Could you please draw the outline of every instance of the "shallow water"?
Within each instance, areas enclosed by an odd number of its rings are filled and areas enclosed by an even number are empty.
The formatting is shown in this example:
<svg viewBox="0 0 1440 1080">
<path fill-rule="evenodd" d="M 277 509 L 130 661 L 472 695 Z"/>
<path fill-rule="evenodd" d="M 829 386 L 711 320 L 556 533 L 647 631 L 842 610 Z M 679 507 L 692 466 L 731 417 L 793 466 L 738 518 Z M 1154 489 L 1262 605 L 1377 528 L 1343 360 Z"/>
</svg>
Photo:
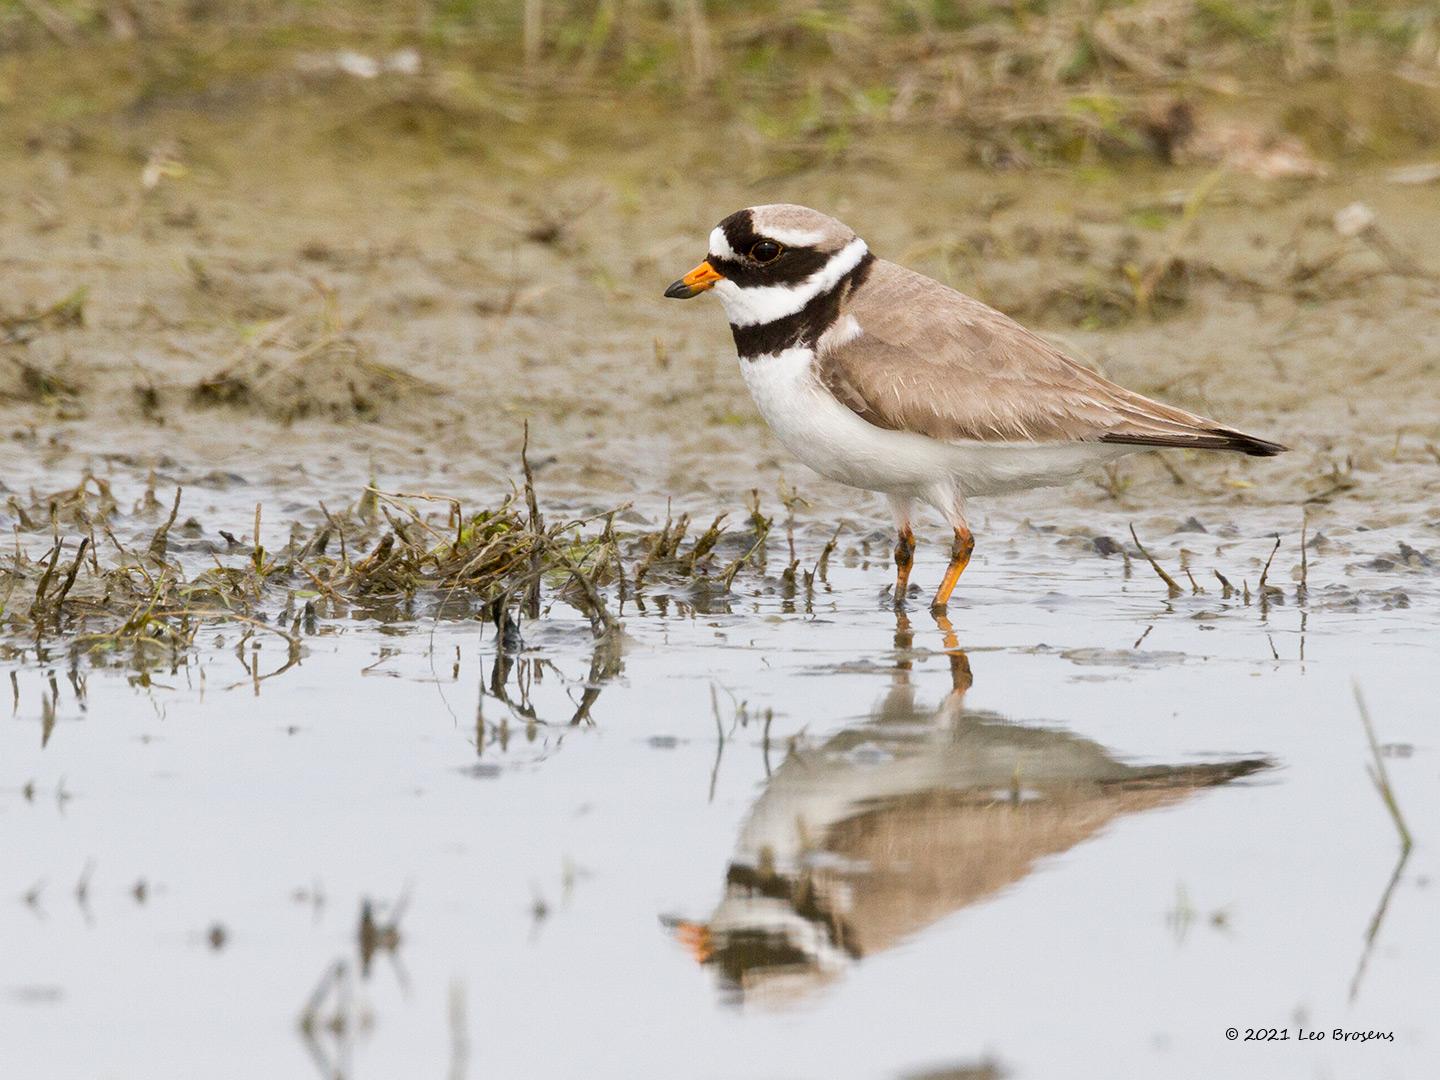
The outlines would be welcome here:
<svg viewBox="0 0 1440 1080">
<path fill-rule="evenodd" d="M 627 605 L 619 662 L 593 657 L 588 624 L 558 602 L 497 676 L 494 628 L 476 623 L 328 623 L 289 670 L 272 640 L 236 653 L 237 629 L 220 630 L 175 669 L 83 668 L 26 655 L 5 662 L 16 704 L 0 735 L 0 829 L 4 835 L 0 1063 L 6 1076 L 457 1076 L 877 1077 L 991 1065 L 1015 1076 L 1419 1076 L 1436 1054 L 1432 1004 L 1440 995 L 1430 822 L 1436 820 L 1434 571 L 1370 565 L 1396 538 L 1379 531 L 1312 552 L 1307 604 L 1288 581 L 1274 604 L 1206 592 L 1172 599 L 1143 563 L 1074 552 L 1067 537 L 997 518 L 951 609 L 952 640 L 917 601 L 903 621 L 880 598 L 887 561 L 845 543 L 811 599 L 747 585 L 724 614 L 695 614 L 680 596 Z M 1395 828 L 1365 771 L 1369 755 L 1351 684 L 1362 687 L 1416 849 L 1402 866 Z M 1260 520 L 1233 520 L 1212 561 L 1252 585 L 1271 543 Z M 1299 1028 L 1393 1031 L 1393 1042 L 1296 1041 Z M 1225 1028 L 1289 1028 L 1286 1043 L 1227 1042 Z M 1088 530 L 1123 537 L 1125 517 L 1087 515 Z M 916 581 L 938 578 L 940 553 L 923 547 Z M 829 537 L 818 525 L 800 530 L 801 557 Z"/>
<path fill-rule="evenodd" d="M 480 623 L 322 622 L 293 667 L 276 639 L 221 626 L 170 669 L 111 655 L 72 664 L 65 644 L 0 654 L 14 702 L 0 745 L 0 1077 L 756 1077 L 1430 1076 L 1437 1053 L 1435 642 L 1440 585 L 1439 220 L 1432 185 L 1397 184 L 1357 146 L 1309 183 L 1145 165 L 999 171 L 974 165 L 973 136 L 955 126 L 866 125 L 862 137 L 793 172 L 794 133 L 763 134 L 712 109 L 590 101 L 580 110 L 470 99 L 473 63 L 419 95 L 382 81 L 173 99 L 173 58 L 133 65 L 165 92 L 145 109 L 55 108 L 75 90 L 52 54 L 7 56 L 12 153 L 0 161 L 6 279 L 0 371 L 0 533 L 11 538 L 13 495 L 40 524 L 14 542 L 49 548 L 48 516 L 19 493 L 68 487 L 90 468 L 116 483 L 118 536 L 144 546 L 179 484 L 204 536 L 171 537 L 186 570 L 241 560 L 216 530 L 246 536 L 260 502 L 270 549 L 378 476 L 385 488 L 494 499 L 527 434 L 543 497 L 587 514 L 630 500 L 649 523 L 686 509 L 698 520 L 803 486 L 797 545 L 806 566 L 842 522 L 842 546 L 814 597 L 784 594 L 778 537 L 760 586 L 747 571 L 728 610 L 702 614 L 652 584 L 643 609 L 627 603 L 621 653 L 594 657 L 588 623 L 558 601 L 498 673 L 494 629 Z M 1277 460 L 1139 456 L 1105 479 L 977 510 L 978 551 L 952 609 L 953 639 L 915 602 L 906 628 L 881 597 L 891 541 L 877 507 L 799 469 L 767 433 L 744 388 L 720 313 L 660 299 L 725 212 L 780 199 L 831 209 L 882 253 L 999 306 L 1129 386 L 1297 447 Z M 1415 848 L 1402 862 L 1395 828 L 1373 783 L 1353 685 L 1362 687 Z M 1237 111 L 1264 136 L 1301 87 L 1204 107 L 1201 128 L 1220 137 Z M 1179 580 L 1181 549 L 1204 590 L 1171 599 L 1144 562 L 1121 554 L 1129 522 Z M 1300 1029 L 1393 1032 L 1393 1042 L 1298 1041 Z M 914 580 L 933 588 L 941 555 L 929 528 Z M 1297 596 L 1302 507 L 1309 509 L 1309 596 Z M 1228 1042 L 1230 1028 L 1288 1028 L 1285 1043 Z M 1336 216 L 1359 203 L 1375 225 L 1351 236 Z M 1258 581 L 1275 533 L 1283 538 L 1263 604 Z M 158 504 L 128 514 L 153 472 Z M 1216 568 L 1252 597 L 1222 595 Z"/>
</svg>

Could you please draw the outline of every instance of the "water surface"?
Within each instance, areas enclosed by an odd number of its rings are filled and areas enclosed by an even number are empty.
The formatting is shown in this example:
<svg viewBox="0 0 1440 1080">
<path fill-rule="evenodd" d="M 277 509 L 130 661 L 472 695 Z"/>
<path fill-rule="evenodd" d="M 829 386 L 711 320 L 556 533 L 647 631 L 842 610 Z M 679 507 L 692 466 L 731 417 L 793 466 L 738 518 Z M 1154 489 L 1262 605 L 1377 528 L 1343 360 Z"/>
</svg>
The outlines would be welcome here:
<svg viewBox="0 0 1440 1080">
<path fill-rule="evenodd" d="M 485 623 L 324 623 L 287 671 L 283 646 L 222 627 L 193 655 L 143 673 L 120 657 L 104 668 L 28 651 L 5 662 L 15 704 L 0 736 L 0 830 L 6 838 L 0 996 L 6 1076 L 576 1076 L 585 1076 L 880 1077 L 966 1067 L 1039 1077 L 1114 1075 L 1418 1076 L 1436 1053 L 1432 1017 L 1440 986 L 1429 827 L 1440 806 L 1434 771 L 1434 584 L 1429 574 L 1314 553 L 1305 605 L 1289 580 L 1272 603 L 1221 597 L 1218 583 L 1172 601 L 1143 562 L 1071 553 L 1054 534 L 999 520 L 950 611 L 953 638 L 917 603 L 900 619 L 880 596 L 886 561 L 847 541 L 810 598 L 752 580 L 725 610 L 697 614 L 680 594 L 627 604 L 619 656 L 594 657 L 588 623 L 559 602 L 498 667 L 495 631 Z M 1402 867 L 1395 829 L 1370 780 L 1353 684 L 1363 687 L 1397 797 L 1419 843 Z M 1244 521 L 1206 560 L 1253 574 L 1274 541 Z M 1394 1042 L 1294 1042 L 1298 1028 L 1393 1031 Z M 1288 1044 L 1229 1043 L 1225 1028 L 1289 1027 Z M 923 548 L 916 581 L 938 578 L 940 553 Z M 801 556 L 825 542 L 818 527 L 798 534 Z M 1091 519 L 1087 527 L 1121 537 L 1124 519 Z"/>
</svg>

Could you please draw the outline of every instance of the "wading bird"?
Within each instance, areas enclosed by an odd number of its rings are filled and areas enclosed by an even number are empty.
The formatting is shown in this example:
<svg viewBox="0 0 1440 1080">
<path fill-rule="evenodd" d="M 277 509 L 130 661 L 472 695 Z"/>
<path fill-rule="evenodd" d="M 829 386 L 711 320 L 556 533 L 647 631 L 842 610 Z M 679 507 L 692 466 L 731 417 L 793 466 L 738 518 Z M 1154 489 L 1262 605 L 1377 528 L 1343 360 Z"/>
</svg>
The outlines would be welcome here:
<svg viewBox="0 0 1440 1080">
<path fill-rule="evenodd" d="M 965 517 L 966 499 L 1070 482 L 1093 465 L 1146 448 L 1171 447 L 1232 451 L 1272 457 L 1287 448 L 1127 390 L 1083 366 L 1001 313 L 926 276 L 876 257 L 849 226 L 802 205 L 755 206 L 730 215 L 711 232 L 707 258 L 665 291 L 665 297 L 685 299 L 711 289 L 721 298 L 736 344 L 744 378 L 762 414 L 783 444 L 804 463 L 829 479 L 887 495 L 897 527 L 895 602 L 903 605 L 916 546 L 911 522 L 917 502 L 934 506 L 954 531 L 953 553 L 931 608 L 942 613 L 975 545 Z"/>
</svg>

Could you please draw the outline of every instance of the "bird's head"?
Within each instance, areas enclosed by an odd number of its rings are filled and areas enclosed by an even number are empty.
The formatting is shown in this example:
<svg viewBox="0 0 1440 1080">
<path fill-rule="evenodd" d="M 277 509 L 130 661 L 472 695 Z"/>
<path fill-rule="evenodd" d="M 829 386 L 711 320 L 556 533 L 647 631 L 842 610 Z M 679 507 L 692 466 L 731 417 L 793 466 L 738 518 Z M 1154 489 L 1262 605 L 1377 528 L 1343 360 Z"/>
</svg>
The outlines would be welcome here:
<svg viewBox="0 0 1440 1080">
<path fill-rule="evenodd" d="M 687 299 L 713 288 L 719 295 L 732 325 L 744 326 L 768 323 L 801 310 L 811 299 L 830 290 L 869 254 L 866 245 L 847 225 L 818 211 L 798 205 L 774 204 L 746 208 L 725 218 L 710 234 L 708 253 L 704 261 L 665 290 L 666 298 Z"/>
</svg>

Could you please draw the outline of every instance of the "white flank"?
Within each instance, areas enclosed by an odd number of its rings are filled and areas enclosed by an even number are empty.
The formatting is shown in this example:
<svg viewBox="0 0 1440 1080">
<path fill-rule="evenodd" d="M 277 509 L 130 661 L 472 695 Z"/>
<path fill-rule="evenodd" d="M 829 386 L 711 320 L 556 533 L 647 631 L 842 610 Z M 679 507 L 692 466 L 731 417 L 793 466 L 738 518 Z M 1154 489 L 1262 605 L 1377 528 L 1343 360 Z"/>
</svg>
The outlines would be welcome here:
<svg viewBox="0 0 1440 1080">
<path fill-rule="evenodd" d="M 829 259 L 824 266 L 803 280 L 791 285 L 741 287 L 728 280 L 718 281 L 714 287 L 724 306 L 728 320 L 734 326 L 763 325 L 799 312 L 810 300 L 830 290 L 864 258 L 868 251 L 864 241 L 857 237 Z M 716 245 L 716 236 L 712 232 L 711 243 L 712 253 L 729 258 Z M 721 242 L 730 250 L 721 235 Z"/>
<path fill-rule="evenodd" d="M 1094 465 L 1140 449 L 1132 446 L 1092 442 L 1034 443 L 1010 442 L 946 442 L 909 432 L 887 430 L 868 423 L 833 397 L 818 381 L 813 368 L 814 352 L 797 346 L 774 355 L 740 361 L 742 374 L 760 411 L 781 442 L 806 465 L 825 476 L 851 486 L 917 500 L 933 506 L 952 526 L 964 523 L 963 507 L 966 497 L 997 494 L 1069 482 Z"/>
</svg>

